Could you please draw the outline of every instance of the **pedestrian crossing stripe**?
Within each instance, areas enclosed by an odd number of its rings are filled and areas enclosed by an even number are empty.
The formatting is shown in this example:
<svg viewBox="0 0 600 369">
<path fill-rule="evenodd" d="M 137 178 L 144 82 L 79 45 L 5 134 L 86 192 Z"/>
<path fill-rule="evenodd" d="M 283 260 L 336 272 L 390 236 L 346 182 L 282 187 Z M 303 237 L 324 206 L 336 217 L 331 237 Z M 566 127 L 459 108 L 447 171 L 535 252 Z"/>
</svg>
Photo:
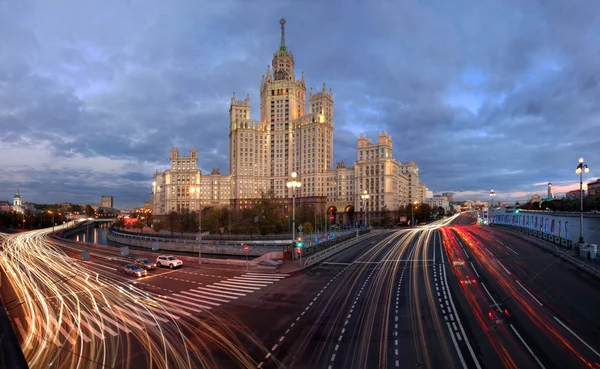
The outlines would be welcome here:
<svg viewBox="0 0 600 369">
<path fill-rule="evenodd" d="M 289 276 L 288 274 L 277 274 L 247 273 L 240 276 L 232 277 L 204 286 L 200 286 L 189 290 L 176 292 L 168 296 L 156 297 L 155 303 L 149 304 L 142 301 L 137 301 L 140 309 L 127 309 L 114 305 L 110 306 L 100 305 L 93 309 L 80 311 L 79 315 L 63 314 L 60 318 L 60 325 L 52 314 L 48 314 L 48 320 L 42 318 L 37 323 L 41 324 L 42 331 L 53 333 L 39 339 L 50 340 L 59 347 L 70 344 L 75 345 L 79 340 L 89 344 L 92 336 L 102 340 L 111 336 L 115 337 L 122 333 L 129 334 L 136 330 L 143 330 L 163 323 L 167 324 L 185 317 L 190 317 L 194 313 L 202 313 L 267 287 Z M 33 325 L 31 317 L 26 316 L 24 321 L 18 317 L 13 318 L 14 323 L 25 344 L 28 348 L 32 348 L 32 343 L 28 336 L 29 332 L 27 328 Z"/>
</svg>

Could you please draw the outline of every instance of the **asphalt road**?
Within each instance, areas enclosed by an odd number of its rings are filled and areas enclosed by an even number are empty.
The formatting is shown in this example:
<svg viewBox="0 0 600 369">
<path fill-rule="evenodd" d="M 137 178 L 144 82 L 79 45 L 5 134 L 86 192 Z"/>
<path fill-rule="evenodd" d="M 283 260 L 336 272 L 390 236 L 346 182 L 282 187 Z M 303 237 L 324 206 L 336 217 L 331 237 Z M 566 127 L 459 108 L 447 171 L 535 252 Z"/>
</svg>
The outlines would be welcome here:
<svg viewBox="0 0 600 369">
<path fill-rule="evenodd" d="M 560 259 L 512 235 L 474 224 L 474 219 L 467 215 L 412 229 L 384 231 L 305 270 L 289 274 L 214 265 L 185 265 L 181 270 L 158 269 L 139 279 L 119 274 L 119 268 L 131 259 L 97 249 L 89 262 L 78 261 L 80 249 L 70 243 L 49 239 L 43 231 L 0 236 L 4 247 L 0 256 L 3 272 L 0 289 L 25 355 L 32 368 L 62 367 L 155 368 L 517 368 L 600 368 L 598 311 L 600 304 L 599 283 Z M 490 317 L 492 305 L 501 304 L 510 314 Z"/>
<path fill-rule="evenodd" d="M 600 309 L 600 283 L 568 263 L 522 239 L 496 229 L 472 225 L 455 227 L 453 233 L 460 242 L 460 247 L 469 254 L 468 266 L 478 271 L 477 280 L 488 289 L 485 294 L 487 305 L 492 300 L 504 304 L 513 315 L 498 329 L 506 331 L 505 345 L 500 342 L 496 345 L 497 357 L 504 362 L 506 367 L 575 368 L 600 368 L 600 323 L 598 316 Z"/>
</svg>

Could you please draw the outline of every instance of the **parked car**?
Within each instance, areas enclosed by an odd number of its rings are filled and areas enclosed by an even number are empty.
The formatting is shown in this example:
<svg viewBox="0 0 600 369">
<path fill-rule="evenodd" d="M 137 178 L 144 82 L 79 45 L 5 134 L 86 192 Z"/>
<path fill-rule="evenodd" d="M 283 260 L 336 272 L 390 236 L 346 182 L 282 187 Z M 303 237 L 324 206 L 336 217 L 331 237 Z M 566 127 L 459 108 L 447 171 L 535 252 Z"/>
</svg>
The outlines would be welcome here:
<svg viewBox="0 0 600 369">
<path fill-rule="evenodd" d="M 167 266 L 171 269 L 181 267 L 183 266 L 183 262 L 172 255 L 161 255 L 157 257 L 156 261 L 156 265 L 159 267 Z"/>
<path fill-rule="evenodd" d="M 146 258 L 137 258 L 134 263 L 138 266 L 146 270 L 152 270 L 156 268 L 156 263 L 152 262 Z"/>
<path fill-rule="evenodd" d="M 121 272 L 125 274 L 131 275 L 137 277 L 147 276 L 147 271 L 134 264 L 127 264 L 121 268 Z"/>
</svg>

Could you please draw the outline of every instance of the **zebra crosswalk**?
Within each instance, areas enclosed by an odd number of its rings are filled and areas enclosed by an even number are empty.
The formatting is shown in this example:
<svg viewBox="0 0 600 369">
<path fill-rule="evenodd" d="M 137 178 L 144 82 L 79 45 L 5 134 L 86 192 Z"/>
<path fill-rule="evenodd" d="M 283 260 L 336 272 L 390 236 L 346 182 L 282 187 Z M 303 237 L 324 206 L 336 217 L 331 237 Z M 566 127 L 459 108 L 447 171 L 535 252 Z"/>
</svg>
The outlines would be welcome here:
<svg viewBox="0 0 600 369">
<path fill-rule="evenodd" d="M 79 311 L 79 315 L 62 315 L 57 322 L 58 317 L 51 315 L 46 319 L 38 319 L 34 323 L 28 315 L 23 320 L 18 317 L 13 318 L 16 329 L 24 340 L 29 336 L 30 330 L 48 333 L 43 337 L 37 337 L 51 342 L 59 347 L 66 345 L 74 345 L 79 341 L 88 343 L 92 340 L 103 340 L 111 336 L 117 336 L 160 326 L 210 310 L 269 286 L 289 276 L 285 274 L 249 273 L 224 279 L 218 282 L 183 291 L 176 292 L 167 296 L 154 296 L 154 300 L 150 300 L 143 302 L 138 301 L 135 308 L 127 308 L 113 304 L 109 306 L 97 304 L 95 308 L 86 309 L 82 306 Z M 30 349 L 32 344 L 31 340 L 26 340 L 25 345 Z"/>
<path fill-rule="evenodd" d="M 222 280 L 218 282 L 171 294 L 167 299 L 171 301 L 176 300 L 180 307 L 191 306 L 199 307 L 202 309 L 209 310 L 269 286 L 289 276 L 288 274 L 249 273 L 239 276 L 233 277 Z"/>
</svg>

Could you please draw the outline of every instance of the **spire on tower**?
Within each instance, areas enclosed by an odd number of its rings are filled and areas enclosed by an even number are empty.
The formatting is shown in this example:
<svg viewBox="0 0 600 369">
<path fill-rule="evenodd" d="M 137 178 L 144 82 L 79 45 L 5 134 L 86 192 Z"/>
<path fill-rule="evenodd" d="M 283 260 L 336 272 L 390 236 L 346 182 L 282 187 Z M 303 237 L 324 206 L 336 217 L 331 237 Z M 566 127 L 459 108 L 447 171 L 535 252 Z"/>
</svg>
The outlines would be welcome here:
<svg viewBox="0 0 600 369">
<path fill-rule="evenodd" d="M 281 51 L 285 51 L 286 50 L 285 41 L 285 30 L 284 26 L 286 22 L 285 18 L 281 18 L 280 20 L 281 28 L 281 38 L 280 49 Z"/>
<path fill-rule="evenodd" d="M 324 81 L 323 86 L 323 88 L 322 91 L 324 95 L 326 92 L 326 84 Z"/>
<path fill-rule="evenodd" d="M 272 78 L 271 74 L 270 65 L 268 64 L 267 68 L 267 72 L 266 81 L 268 82 L 272 82 Z"/>
<path fill-rule="evenodd" d="M 305 85 L 305 81 L 304 72 L 303 70 L 301 73 L 301 81 L 302 85 Z"/>
<path fill-rule="evenodd" d="M 18 185 L 16 187 L 16 191 L 15 195 L 18 196 L 19 196 L 19 192 Z"/>
</svg>

